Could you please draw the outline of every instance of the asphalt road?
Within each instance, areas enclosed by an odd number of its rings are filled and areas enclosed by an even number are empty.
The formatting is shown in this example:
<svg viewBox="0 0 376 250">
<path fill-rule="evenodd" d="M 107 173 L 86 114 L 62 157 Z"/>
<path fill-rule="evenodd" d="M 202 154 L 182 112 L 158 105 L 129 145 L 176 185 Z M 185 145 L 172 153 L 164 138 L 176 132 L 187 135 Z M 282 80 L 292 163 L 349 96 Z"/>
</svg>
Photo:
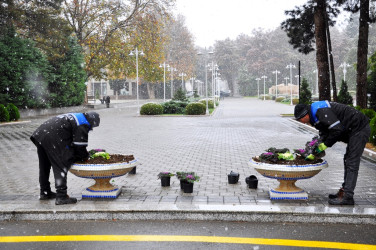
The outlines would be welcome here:
<svg viewBox="0 0 376 250">
<path fill-rule="evenodd" d="M 0 249 L 88 249 L 92 250 L 99 249 L 176 249 L 180 248 L 189 249 L 297 249 L 305 248 L 314 249 L 376 249 L 376 226 L 332 224 L 294 224 L 231 222 L 155 221 L 54 221 L 17 222 L 0 222 Z M 12 239 L 5 236 L 19 236 Z M 30 240 L 35 242 L 21 242 Z M 9 239 L 9 243 L 3 243 Z"/>
</svg>

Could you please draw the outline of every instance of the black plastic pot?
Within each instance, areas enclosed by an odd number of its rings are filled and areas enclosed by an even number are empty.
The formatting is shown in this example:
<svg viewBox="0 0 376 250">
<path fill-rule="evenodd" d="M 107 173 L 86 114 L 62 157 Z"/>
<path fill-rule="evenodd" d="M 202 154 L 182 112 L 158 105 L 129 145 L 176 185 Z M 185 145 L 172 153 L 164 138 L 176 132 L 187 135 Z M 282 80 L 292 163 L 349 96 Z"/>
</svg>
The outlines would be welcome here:
<svg viewBox="0 0 376 250">
<path fill-rule="evenodd" d="M 246 178 L 246 183 L 247 183 L 249 188 L 253 189 L 257 189 L 258 184 L 258 180 L 256 176 L 252 175 Z"/>
<path fill-rule="evenodd" d="M 193 183 L 185 182 L 183 184 L 183 192 L 186 193 L 193 193 L 193 185 L 194 185 Z"/>
<path fill-rule="evenodd" d="M 135 167 L 128 173 L 131 174 L 136 174 L 136 167 Z"/>
<path fill-rule="evenodd" d="M 170 181 L 171 177 L 161 177 L 161 186 L 165 187 L 170 186 Z"/>
<path fill-rule="evenodd" d="M 228 183 L 231 184 L 237 184 L 239 179 L 239 176 L 232 176 L 228 175 Z"/>
<path fill-rule="evenodd" d="M 184 188 L 184 184 L 187 183 L 185 180 L 180 180 L 180 188 L 183 189 Z"/>
<path fill-rule="evenodd" d="M 228 173 L 228 183 L 231 184 L 236 184 L 238 182 L 239 178 L 239 174 L 235 172 L 231 171 L 229 175 Z"/>
</svg>

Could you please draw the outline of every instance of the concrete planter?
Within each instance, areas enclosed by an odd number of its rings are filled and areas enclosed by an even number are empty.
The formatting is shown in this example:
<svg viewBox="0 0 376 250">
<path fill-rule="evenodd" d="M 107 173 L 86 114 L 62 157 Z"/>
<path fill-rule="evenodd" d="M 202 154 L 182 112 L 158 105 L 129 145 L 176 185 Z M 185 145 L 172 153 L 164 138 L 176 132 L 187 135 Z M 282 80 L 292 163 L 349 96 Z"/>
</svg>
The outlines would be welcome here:
<svg viewBox="0 0 376 250">
<path fill-rule="evenodd" d="M 134 161 L 109 164 L 84 164 L 74 163 L 69 171 L 75 175 L 82 178 L 89 178 L 95 180 L 95 184 L 92 186 L 85 189 L 82 194 L 82 198 L 117 198 L 121 192 L 121 188 L 112 185 L 109 181 L 113 178 L 125 175 L 133 169 L 138 163 L 137 159 L 132 160 Z"/>
<path fill-rule="evenodd" d="M 288 165 L 270 164 L 254 161 L 252 158 L 249 162 L 249 165 L 255 168 L 255 170 L 265 177 L 276 179 L 281 183 L 277 188 L 271 188 L 269 191 L 271 201 L 272 200 L 286 199 L 289 200 L 308 200 L 308 194 L 302 189 L 296 186 L 295 183 L 297 180 L 301 180 L 310 178 L 314 176 L 319 173 L 322 169 L 327 168 L 328 164 L 325 160 L 323 162 L 315 164 L 297 165 Z"/>
</svg>

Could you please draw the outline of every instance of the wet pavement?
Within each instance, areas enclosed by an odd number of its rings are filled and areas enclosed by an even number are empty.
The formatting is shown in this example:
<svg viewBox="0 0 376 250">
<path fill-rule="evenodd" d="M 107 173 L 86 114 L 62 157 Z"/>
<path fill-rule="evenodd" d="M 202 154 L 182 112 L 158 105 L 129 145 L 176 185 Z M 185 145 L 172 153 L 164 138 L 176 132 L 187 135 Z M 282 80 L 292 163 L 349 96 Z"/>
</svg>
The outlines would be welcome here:
<svg viewBox="0 0 376 250">
<path fill-rule="evenodd" d="M 270 147 L 295 149 L 303 147 L 316 133 L 302 124 L 297 123 L 289 117 L 282 117 L 281 114 L 293 114 L 293 106 L 250 98 L 226 98 L 211 116 L 167 116 L 145 117 L 136 115 L 136 107 L 133 102 L 112 103 L 112 108 L 95 110 L 101 115 L 101 125 L 89 134 L 89 148 L 103 148 L 110 153 L 133 154 L 142 164 L 137 169 L 136 174 L 115 178 L 111 183 L 122 187 L 122 194 L 115 200 L 103 200 L 80 199 L 77 205 L 55 206 L 54 201 L 39 201 L 38 160 L 35 146 L 29 139 L 32 132 L 49 117 L 26 118 L 31 122 L 0 126 L 0 177 L 0 219 L 43 219 L 182 219 L 205 220 L 238 220 L 245 221 L 363 223 L 376 224 L 376 164 L 362 158 L 354 199 L 356 206 L 328 206 L 328 194 L 337 191 L 343 180 L 343 155 L 347 146 L 343 143 L 338 143 L 326 150 L 326 156 L 329 166 L 311 179 L 299 180 L 296 184 L 308 192 L 309 197 L 308 201 L 284 200 L 270 201 L 268 192 L 269 188 L 278 187 L 278 181 L 263 177 L 248 165 L 249 158 L 260 154 Z M 201 177 L 200 182 L 195 183 L 193 193 L 187 195 L 181 191 L 177 177 L 172 177 L 170 187 L 162 187 L 157 175 L 163 171 L 175 172 L 182 171 L 192 171 Z M 79 178 L 70 173 L 68 177 L 68 194 L 79 199 L 83 190 L 93 184 L 93 180 Z M 257 189 L 248 189 L 245 178 L 250 175 L 256 175 L 259 181 Z M 238 184 L 228 184 L 227 175 L 231 170 L 241 174 Z M 54 187 L 52 173 L 50 180 Z"/>
</svg>

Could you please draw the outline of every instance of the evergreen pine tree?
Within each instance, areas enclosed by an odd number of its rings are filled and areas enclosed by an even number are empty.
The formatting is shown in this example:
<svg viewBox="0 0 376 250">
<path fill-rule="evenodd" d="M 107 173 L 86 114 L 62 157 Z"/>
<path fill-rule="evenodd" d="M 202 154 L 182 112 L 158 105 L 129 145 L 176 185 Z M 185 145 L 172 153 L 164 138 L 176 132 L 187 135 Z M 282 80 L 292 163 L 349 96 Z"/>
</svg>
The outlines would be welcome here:
<svg viewBox="0 0 376 250">
<path fill-rule="evenodd" d="M 48 96 L 47 87 L 48 83 L 52 77 L 49 64 L 45 56 L 35 47 L 33 42 L 27 39 L 20 38 L 16 33 L 13 27 L 9 27 L 0 37 L 0 103 L 4 105 L 8 103 L 12 103 L 21 108 L 33 108 L 48 107 L 48 102 L 47 100 Z"/>
<path fill-rule="evenodd" d="M 348 87 L 346 81 L 342 80 L 341 88 L 340 89 L 337 100 L 340 103 L 351 105 L 353 104 L 353 99 L 349 92 L 348 91 Z"/>
<path fill-rule="evenodd" d="M 172 99 L 173 100 L 182 101 L 186 101 L 188 100 L 185 94 L 185 93 L 182 88 L 179 88 L 175 93 Z"/>
<path fill-rule="evenodd" d="M 79 105 L 84 102 L 85 94 L 86 87 L 85 82 L 87 78 L 87 75 L 84 68 L 84 60 L 81 46 L 77 42 L 77 38 L 74 36 L 70 36 L 68 39 L 69 48 L 61 60 L 59 68 L 57 70 L 57 76 L 54 82 L 50 84 L 51 98 L 51 103 L 53 107 L 72 106 Z"/>
<path fill-rule="evenodd" d="M 307 80 L 304 78 L 303 77 L 300 92 L 299 99 L 299 103 L 304 104 L 311 104 L 312 102 L 312 94 L 310 90 L 309 91 L 309 86 Z"/>
<path fill-rule="evenodd" d="M 376 52 L 371 56 L 370 60 L 369 58 L 371 72 L 368 77 L 367 82 L 368 82 L 367 93 L 371 95 L 370 96 L 368 100 L 369 102 L 369 108 L 375 110 L 376 112 Z"/>
</svg>

